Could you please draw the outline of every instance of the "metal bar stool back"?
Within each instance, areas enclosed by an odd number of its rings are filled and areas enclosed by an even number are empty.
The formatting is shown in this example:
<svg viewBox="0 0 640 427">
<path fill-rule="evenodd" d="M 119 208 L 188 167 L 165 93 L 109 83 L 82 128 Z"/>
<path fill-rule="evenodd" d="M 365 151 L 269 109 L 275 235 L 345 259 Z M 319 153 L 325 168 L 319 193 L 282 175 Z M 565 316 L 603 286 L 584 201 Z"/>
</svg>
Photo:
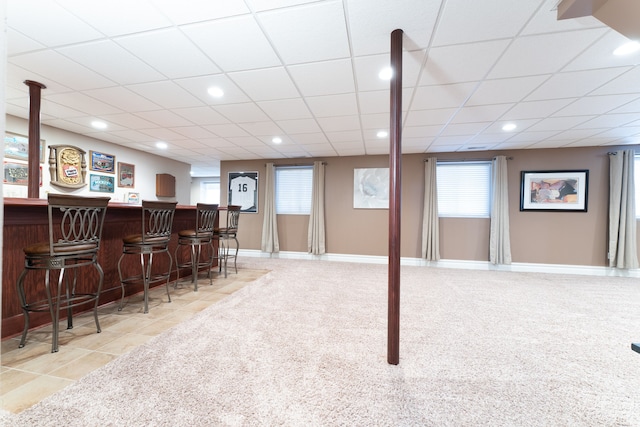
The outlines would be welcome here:
<svg viewBox="0 0 640 427">
<path fill-rule="evenodd" d="M 226 227 L 217 229 L 215 230 L 214 235 L 219 239 L 219 270 L 224 269 L 224 276 L 227 277 L 227 266 L 228 258 L 232 257 L 234 260 L 234 267 L 237 275 L 237 258 L 239 247 L 239 243 L 237 237 L 241 206 L 237 205 L 227 205 Z M 235 253 L 229 256 L 230 242 L 232 239 L 235 243 Z"/>
<path fill-rule="evenodd" d="M 144 313 L 148 313 L 149 285 L 164 281 L 169 302 L 171 302 L 169 291 L 169 281 L 172 268 L 172 259 L 169 249 L 174 215 L 177 202 L 149 201 L 142 200 L 142 233 L 130 235 L 123 237 L 123 251 L 118 263 L 118 270 L 122 291 L 122 295 L 119 307 L 119 311 L 123 309 L 125 293 L 125 285 L 138 284 L 143 284 Z M 124 277 L 122 263 L 126 255 L 138 255 L 140 259 L 140 273 Z M 153 271 L 153 255 L 166 253 L 169 261 L 169 267 L 167 271 L 158 273 Z"/>
<path fill-rule="evenodd" d="M 59 321 L 61 308 L 67 312 L 67 329 L 71 329 L 73 325 L 72 311 L 74 307 L 93 303 L 93 310 L 97 333 L 101 332 L 97 310 L 104 279 L 104 274 L 97 257 L 109 197 L 99 197 L 91 198 L 59 194 L 48 194 L 48 228 L 49 240 L 27 246 L 23 250 L 25 254 L 25 267 L 17 281 L 17 291 L 24 315 L 25 323 L 19 347 L 24 347 L 30 323 L 30 312 L 50 312 L 53 330 L 52 339 L 52 352 L 58 352 Z M 28 271 L 41 270 L 45 272 L 44 294 L 33 289 L 25 289 L 25 279 Z M 80 278 L 85 280 L 78 281 L 78 267 L 93 266 L 98 273 L 98 280 L 88 280 L 91 272 L 87 272 Z M 51 271 L 58 271 L 57 287 L 51 287 Z M 74 272 L 71 278 L 65 274 L 69 268 Z M 89 284 L 96 283 L 95 289 Z"/>
<path fill-rule="evenodd" d="M 198 291 L 198 282 L 197 277 L 200 268 L 207 267 L 207 274 L 211 285 L 212 283 L 212 271 L 213 261 L 216 257 L 213 244 L 213 234 L 218 216 L 218 204 L 210 204 L 198 203 L 196 206 L 196 221 L 194 229 L 182 230 L 178 232 L 178 244 L 175 251 L 174 258 L 176 262 L 176 281 L 174 287 L 179 283 L 180 268 L 191 268 L 191 278 L 194 285 L 194 291 Z M 187 261 L 180 262 L 179 251 L 186 247 L 190 247 L 190 256 Z M 202 259 L 202 246 L 208 247 L 205 250 L 206 258 Z"/>
</svg>

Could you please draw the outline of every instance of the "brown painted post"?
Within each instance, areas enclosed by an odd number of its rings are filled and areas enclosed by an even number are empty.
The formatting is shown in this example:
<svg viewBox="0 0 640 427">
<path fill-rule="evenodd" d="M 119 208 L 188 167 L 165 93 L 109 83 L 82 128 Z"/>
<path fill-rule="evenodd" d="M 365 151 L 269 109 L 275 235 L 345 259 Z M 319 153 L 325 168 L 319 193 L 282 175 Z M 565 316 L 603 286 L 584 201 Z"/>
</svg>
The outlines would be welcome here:
<svg viewBox="0 0 640 427">
<path fill-rule="evenodd" d="M 41 97 L 41 89 L 46 89 L 46 85 L 30 80 L 23 81 L 29 88 L 29 105 L 28 136 L 29 143 L 28 154 L 28 189 L 27 198 L 39 198 L 40 166 L 40 119 Z"/>
<path fill-rule="evenodd" d="M 402 116 L 402 42 L 403 32 L 400 28 L 391 32 L 391 46 L 390 59 L 392 71 L 392 76 L 390 88 L 390 146 L 389 167 L 390 187 L 389 210 L 389 225 L 388 300 L 388 354 L 387 359 L 389 364 L 397 365 L 399 361 L 399 322 L 400 300 L 400 259 L 401 203 L 401 138 Z"/>
</svg>

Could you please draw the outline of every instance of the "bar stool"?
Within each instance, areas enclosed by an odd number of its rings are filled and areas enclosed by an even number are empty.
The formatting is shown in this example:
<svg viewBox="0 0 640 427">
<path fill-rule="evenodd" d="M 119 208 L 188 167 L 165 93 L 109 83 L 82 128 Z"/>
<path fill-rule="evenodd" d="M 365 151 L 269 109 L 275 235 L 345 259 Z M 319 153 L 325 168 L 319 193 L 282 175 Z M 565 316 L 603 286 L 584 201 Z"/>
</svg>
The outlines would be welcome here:
<svg viewBox="0 0 640 427">
<path fill-rule="evenodd" d="M 215 256 L 213 244 L 213 234 L 214 228 L 218 215 L 218 205 L 198 203 L 196 207 L 196 218 L 195 229 L 181 230 L 178 234 L 178 244 L 176 248 L 174 256 L 176 263 L 176 280 L 174 287 L 178 285 L 179 279 L 180 268 L 191 268 L 192 282 L 194 285 L 194 291 L 198 291 L 198 284 L 197 277 L 200 268 L 207 267 L 207 275 L 212 285 L 212 274 L 211 270 Z M 179 250 L 188 246 L 190 249 L 190 256 L 188 260 L 180 263 Z M 208 253 L 206 259 L 201 259 L 202 246 L 209 246 Z"/>
<path fill-rule="evenodd" d="M 67 310 L 67 329 L 73 329 L 72 308 L 93 302 L 93 310 L 97 333 L 101 332 L 97 308 L 105 276 L 97 258 L 103 225 L 109 197 L 99 197 L 91 198 L 59 194 L 48 194 L 48 216 L 49 240 L 27 246 L 23 250 L 25 254 L 25 267 L 17 281 L 17 291 L 24 314 L 25 323 L 19 347 L 24 347 L 30 323 L 30 312 L 50 312 L 53 330 L 52 339 L 52 354 L 59 350 L 58 342 L 60 310 Z M 45 276 L 44 287 L 46 298 L 28 302 L 27 294 L 34 299 L 43 297 L 40 291 L 25 290 L 24 280 L 28 272 L 34 270 L 44 270 Z M 98 273 L 98 279 L 94 291 L 85 291 L 87 284 L 78 286 L 78 267 L 93 266 Z M 59 270 L 57 288 L 52 290 L 50 284 L 50 272 Z M 66 269 L 73 269 L 72 279 L 65 275 Z M 84 275 L 82 283 L 90 282 Z"/>
<path fill-rule="evenodd" d="M 148 293 L 150 285 L 158 282 L 165 281 L 168 301 L 171 302 L 169 291 L 169 281 L 172 268 L 172 259 L 169 249 L 174 215 L 177 202 L 149 201 L 142 200 L 142 230 L 141 234 L 128 235 L 123 238 L 123 251 L 118 263 L 118 270 L 122 291 L 122 295 L 118 310 L 121 311 L 123 307 L 125 294 L 125 285 L 142 283 L 144 291 L 144 313 L 148 313 Z M 139 255 L 140 259 L 141 273 L 132 276 L 124 277 L 122 270 L 122 262 L 126 255 Z M 162 253 L 166 253 L 169 259 L 169 267 L 167 272 L 153 273 L 153 255 Z"/>
<path fill-rule="evenodd" d="M 217 229 L 214 230 L 214 236 L 219 240 L 219 272 L 224 268 L 224 277 L 227 278 L 227 264 L 229 256 L 229 244 L 232 239 L 235 241 L 235 254 L 230 256 L 234 258 L 234 267 L 237 275 L 237 256 L 239 248 L 239 243 L 237 237 L 239 219 L 241 208 L 239 205 L 229 205 L 227 208 L 226 227 Z"/>
</svg>

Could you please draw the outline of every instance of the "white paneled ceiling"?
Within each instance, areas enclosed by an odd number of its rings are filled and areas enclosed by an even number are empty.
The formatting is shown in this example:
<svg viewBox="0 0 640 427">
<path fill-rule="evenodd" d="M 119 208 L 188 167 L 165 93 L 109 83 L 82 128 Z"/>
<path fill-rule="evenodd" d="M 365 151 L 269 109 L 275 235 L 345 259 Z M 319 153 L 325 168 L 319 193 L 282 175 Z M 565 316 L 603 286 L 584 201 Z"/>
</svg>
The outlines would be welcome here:
<svg viewBox="0 0 640 427">
<path fill-rule="evenodd" d="M 105 1 L 67 0 L 7 0 L 8 49 L 6 113 L 28 119 L 28 90 L 25 79 L 43 83 L 42 124 L 191 163 L 193 176 L 216 176 L 221 160 L 344 156 L 388 153 L 388 141 L 377 139 L 376 133 L 389 127 L 389 82 L 379 79 L 378 74 L 389 62 L 390 31 L 403 29 L 403 153 L 417 153 L 640 144 L 640 51 L 626 56 L 613 56 L 613 50 L 629 40 L 591 16 L 557 21 L 556 0 L 181 0 L 115 0 Z M 225 95 L 216 99 L 206 92 L 211 87 L 221 88 Z M 90 126 L 96 119 L 108 124 L 100 131 Z M 503 124 L 511 122 L 518 126 L 511 132 L 502 131 Z M 159 140 L 169 144 L 165 151 L 154 146 Z M 279 145 L 272 142 L 274 136 L 283 139 Z"/>
</svg>

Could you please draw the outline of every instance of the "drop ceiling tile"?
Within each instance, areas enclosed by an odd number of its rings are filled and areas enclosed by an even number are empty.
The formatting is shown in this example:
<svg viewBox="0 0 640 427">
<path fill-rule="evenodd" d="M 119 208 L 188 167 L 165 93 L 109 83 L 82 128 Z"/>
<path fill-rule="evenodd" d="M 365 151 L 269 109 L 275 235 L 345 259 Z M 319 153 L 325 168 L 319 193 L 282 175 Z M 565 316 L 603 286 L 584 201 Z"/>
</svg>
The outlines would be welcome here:
<svg viewBox="0 0 640 427">
<path fill-rule="evenodd" d="M 471 95 L 478 83 L 474 82 L 465 83 L 433 86 L 422 86 L 415 89 L 415 97 L 411 106 L 412 109 L 421 110 L 461 107 L 465 101 Z"/>
<path fill-rule="evenodd" d="M 328 143 L 328 139 L 324 133 L 305 133 L 303 134 L 291 134 L 290 137 L 295 143 L 300 144 L 312 145 L 315 144 L 324 144 Z"/>
<path fill-rule="evenodd" d="M 338 147 L 334 147 L 335 151 L 337 152 L 339 156 L 359 156 L 364 155 L 366 154 L 364 146 L 355 148 L 349 147 L 342 148 L 341 146 L 336 146 Z"/>
<path fill-rule="evenodd" d="M 214 105 L 238 103 L 245 103 L 250 101 L 249 97 L 225 74 L 217 74 L 213 75 L 209 75 L 175 80 L 173 81 L 185 89 L 195 97 L 199 99 L 205 104 L 210 105 Z M 207 90 L 212 87 L 217 87 L 223 90 L 224 94 L 222 97 L 218 98 L 210 96 Z"/>
<path fill-rule="evenodd" d="M 571 98 L 567 99 L 560 99 L 541 101 L 520 102 L 502 116 L 501 119 L 506 121 L 548 117 L 576 100 L 575 98 Z"/>
<path fill-rule="evenodd" d="M 535 124 L 541 119 L 531 119 L 505 120 L 500 120 L 496 121 L 489 126 L 484 132 L 487 133 L 503 133 L 507 135 L 511 135 L 515 132 L 521 132 L 528 129 Z M 517 128 L 513 131 L 505 131 L 501 129 L 506 123 L 512 124 L 516 124 Z"/>
<path fill-rule="evenodd" d="M 133 129 L 140 129 L 156 127 L 157 124 L 142 118 L 130 113 L 118 113 L 120 114 L 101 115 L 101 119 L 107 120 L 107 121 L 115 123 L 121 126 Z"/>
<path fill-rule="evenodd" d="M 301 145 L 301 148 L 306 151 L 312 156 L 317 157 L 335 157 L 337 154 L 336 150 L 329 144 L 319 144 L 315 145 Z"/>
<path fill-rule="evenodd" d="M 104 34 L 111 37 L 161 28 L 171 26 L 171 22 L 147 0 L 110 0 L 106 2 L 90 2 L 83 0 L 57 0 L 63 7 L 73 10 L 74 14 Z M 124 20 L 123 17 L 131 17 Z"/>
<path fill-rule="evenodd" d="M 232 123 L 230 124 L 210 125 L 204 126 L 207 129 L 212 132 L 216 135 L 223 138 L 249 136 L 249 134 L 237 125 Z"/>
<path fill-rule="evenodd" d="M 612 54 L 615 49 L 628 42 L 628 39 L 616 31 L 610 30 L 605 30 L 605 35 L 590 46 L 563 68 L 563 71 L 575 71 L 616 67 L 634 66 L 640 62 L 640 51 L 627 55 L 617 56 Z"/>
<path fill-rule="evenodd" d="M 118 131 L 110 132 L 111 134 L 121 138 L 136 142 L 138 143 L 143 142 L 148 142 L 155 141 L 155 139 L 148 135 L 138 131 L 130 130 L 123 131 Z M 134 148 L 131 145 L 130 148 Z"/>
<path fill-rule="evenodd" d="M 521 37 L 514 40 L 489 74 L 489 78 L 501 78 L 554 73 L 561 70 L 577 56 L 607 31 L 603 29 L 590 29 L 579 31 Z"/>
<path fill-rule="evenodd" d="M 204 125 L 223 124 L 230 123 L 228 119 L 225 118 L 208 105 L 203 107 L 195 107 L 176 109 L 172 109 L 173 112 L 195 124 L 200 125 Z"/>
<path fill-rule="evenodd" d="M 466 103 L 467 106 L 512 103 L 518 102 L 524 99 L 534 90 L 550 77 L 547 75 L 513 78 L 509 78 L 494 80 L 486 80 L 481 83 Z"/>
<path fill-rule="evenodd" d="M 275 121 L 281 129 L 288 134 L 295 134 L 316 133 L 320 131 L 320 128 L 318 124 L 315 119 L 295 119 L 291 120 L 281 120 Z"/>
<path fill-rule="evenodd" d="M 358 114 L 358 109 L 355 94 L 342 94 L 340 95 L 332 95 L 312 97 L 307 97 L 306 100 L 309 108 L 315 117 L 328 117 L 346 115 L 353 115 Z"/>
<path fill-rule="evenodd" d="M 346 58 L 350 56 L 343 5 L 341 1 L 326 1 L 322 2 L 258 13 L 258 19 L 279 55 L 287 65 L 333 59 Z"/>
<path fill-rule="evenodd" d="M 256 136 L 269 136 L 269 139 L 276 136 L 283 135 L 283 131 L 277 125 L 277 124 L 271 121 L 267 121 L 263 122 L 258 122 L 244 123 L 239 126 L 250 134 Z"/>
<path fill-rule="evenodd" d="M 178 115 L 174 113 L 169 110 L 158 110 L 156 111 L 148 111 L 135 113 L 135 115 L 146 120 L 155 123 L 157 126 L 168 127 L 189 126 L 193 124 Z"/>
<path fill-rule="evenodd" d="M 635 93 L 640 96 L 640 85 L 637 84 L 640 82 L 640 67 L 636 67 L 632 69 L 622 67 L 613 69 L 609 72 L 622 72 L 621 74 L 592 92 L 591 95 L 607 95 L 614 94 Z"/>
<path fill-rule="evenodd" d="M 617 108 L 614 109 L 609 112 L 611 114 L 618 114 L 633 113 L 640 114 L 640 99 L 638 99 L 624 104 L 622 104 Z"/>
<path fill-rule="evenodd" d="M 88 113 L 80 110 L 83 107 L 78 106 L 79 109 L 72 108 L 62 104 L 54 102 L 47 98 L 48 99 L 42 99 L 41 112 L 42 116 L 41 120 L 45 120 L 44 116 L 46 116 L 64 119 L 72 117 L 79 117 L 84 116 Z"/>
<path fill-rule="evenodd" d="M 353 59 L 357 85 L 359 91 L 365 91 L 390 90 L 390 82 L 379 77 L 379 72 L 390 66 L 390 60 L 389 55 L 374 55 L 376 56 L 357 57 Z M 402 69 L 402 79 L 403 87 L 413 87 L 417 82 L 425 55 L 424 51 L 403 52 Z"/>
<path fill-rule="evenodd" d="M 359 105 L 361 114 L 380 114 L 385 113 L 390 114 L 390 94 L 389 90 L 383 91 L 360 92 L 358 98 Z M 405 88 L 402 92 L 402 108 L 403 112 L 407 111 L 412 100 L 412 96 L 413 88 Z"/>
<path fill-rule="evenodd" d="M 6 1 L 6 13 L 7 25 L 18 31 L 25 36 L 48 47 L 63 45 L 102 38 L 103 34 L 54 2 L 33 0 Z M 49 31 L 51 22 L 55 22 L 56 31 Z"/>
<path fill-rule="evenodd" d="M 245 0 L 251 7 L 253 11 L 257 12 L 274 9 L 278 9 L 287 7 L 316 2 L 318 0 Z"/>
<path fill-rule="evenodd" d="M 443 125 L 451 120 L 453 116 L 457 113 L 458 109 L 454 108 L 447 108 L 445 109 L 419 110 L 412 110 L 408 112 L 406 117 L 405 126 L 437 125 Z"/>
<path fill-rule="evenodd" d="M 404 35 L 403 45 L 409 49 L 423 49 L 428 47 L 440 6 L 441 1 L 425 1 L 417 2 L 410 0 L 398 0 L 391 2 L 384 0 L 349 0 L 348 5 L 348 19 L 354 54 L 357 56 L 382 53 L 390 51 L 390 35 L 395 29 L 402 28 Z"/>
<path fill-rule="evenodd" d="M 638 94 L 631 94 L 629 95 L 607 95 L 583 97 L 555 113 L 556 116 L 594 115 L 607 113 L 620 105 L 632 102 L 638 98 Z"/>
<path fill-rule="evenodd" d="M 203 102 L 175 83 L 171 81 L 161 81 L 127 86 L 129 89 L 148 99 L 164 108 L 172 109 L 173 108 L 181 108 L 202 106 Z"/>
<path fill-rule="evenodd" d="M 307 64 L 292 65 L 287 68 L 298 88 L 303 96 L 314 96 L 336 94 L 355 92 L 353 68 L 349 59 L 316 62 Z"/>
<path fill-rule="evenodd" d="M 144 129 L 140 131 L 140 132 L 145 134 L 155 139 L 155 140 L 168 142 L 173 141 L 183 140 L 184 136 L 173 131 L 167 128 L 158 128 Z"/>
<path fill-rule="evenodd" d="M 47 100 L 54 103 L 65 106 L 69 108 L 78 109 L 83 112 L 83 115 L 93 115 L 114 114 L 122 112 L 122 110 L 78 92 L 73 92 L 67 93 L 54 94 L 47 96 Z"/>
<path fill-rule="evenodd" d="M 7 39 L 6 45 L 7 51 L 7 56 L 10 57 L 23 53 L 38 50 L 44 49 L 46 47 L 44 45 L 8 27 L 6 35 Z"/>
<path fill-rule="evenodd" d="M 285 100 L 278 100 L 257 102 L 257 104 L 271 119 L 275 121 L 290 120 L 311 118 L 313 116 L 302 99 L 287 99 Z"/>
<path fill-rule="evenodd" d="M 515 37 L 522 29 L 539 6 L 538 2 L 515 2 L 511 0 L 496 0 L 489 2 L 484 2 L 481 7 L 470 7 L 468 0 L 447 0 L 434 39 L 433 46 L 439 46 L 498 39 Z"/>
<path fill-rule="evenodd" d="M 122 86 L 115 86 L 107 88 L 96 89 L 85 91 L 87 95 L 97 100 L 118 108 L 126 104 L 127 111 L 135 112 L 142 111 L 156 110 L 160 108 L 158 105 Z"/>
<path fill-rule="evenodd" d="M 175 28 L 166 29 L 127 36 L 116 39 L 116 43 L 152 67 L 164 76 L 173 79 L 219 73 L 220 69 L 189 39 L 180 31 Z M 159 50 L 157 46 L 163 47 Z"/>
<path fill-rule="evenodd" d="M 618 67 L 619 68 L 560 73 L 554 75 L 529 95 L 525 100 L 538 100 L 580 97 L 589 94 L 600 94 L 625 93 L 629 90 L 628 81 L 621 80 L 620 83 L 626 84 L 626 90 L 619 85 L 612 91 L 613 87 L 609 85 L 609 90 L 601 90 L 603 85 L 615 78 L 624 72 L 629 70 L 629 68 Z M 637 75 L 635 81 L 640 77 L 640 75 Z"/>
<path fill-rule="evenodd" d="M 113 86 L 114 82 L 54 51 L 48 50 L 21 55 L 10 60 L 13 64 L 28 70 L 30 74 L 35 73 L 42 76 L 46 76 L 46 78 L 39 81 L 49 87 L 51 81 L 75 90 L 83 90 Z"/>
<path fill-rule="evenodd" d="M 402 139 L 409 138 L 413 138 L 434 137 L 438 135 L 441 131 L 443 127 L 439 125 L 432 125 L 430 126 L 405 126 L 402 131 Z"/>
<path fill-rule="evenodd" d="M 471 122 L 482 122 L 495 120 L 496 118 L 500 117 L 517 104 L 510 103 L 508 104 L 501 104 L 477 106 L 466 106 L 457 111 L 451 120 L 451 124 Z"/>
<path fill-rule="evenodd" d="M 330 143 L 336 143 L 358 141 L 362 141 L 362 133 L 358 130 L 354 130 L 350 131 L 330 132 L 326 132 L 326 135 Z"/>
<path fill-rule="evenodd" d="M 562 131 L 573 128 L 575 126 L 594 118 L 596 116 L 564 116 L 562 117 L 551 117 L 543 119 L 526 129 L 529 131 Z"/>
<path fill-rule="evenodd" d="M 199 126 L 182 126 L 180 127 L 174 127 L 168 128 L 171 130 L 179 134 L 191 139 L 200 139 L 207 138 L 216 136 L 209 131 Z"/>
<path fill-rule="evenodd" d="M 283 65 L 259 26 L 252 16 L 240 16 L 231 18 L 180 27 L 182 31 L 213 60 L 216 65 L 227 72 Z M 211 43 L 216 40 L 225 42 Z"/>
<path fill-rule="evenodd" d="M 171 141 L 172 146 L 190 150 L 197 149 L 205 148 L 207 146 L 198 141 L 193 139 L 185 139 L 183 140 L 175 140 Z M 196 158 L 198 153 L 194 152 L 193 155 Z M 173 130 L 178 129 L 177 127 Z M 181 133 L 183 132 L 178 132 Z"/>
<path fill-rule="evenodd" d="M 632 125 L 639 118 L 638 114 L 632 113 L 625 114 L 610 114 L 598 116 L 594 118 L 575 126 L 578 128 L 587 129 L 592 128 L 604 128 L 612 126 L 615 127 L 619 126 Z"/>
<path fill-rule="evenodd" d="M 115 123 L 105 120 L 101 117 L 93 116 L 85 116 L 81 117 L 71 117 L 66 119 L 67 122 L 73 123 L 82 126 L 87 129 L 82 134 L 87 134 L 89 133 L 100 136 L 106 136 L 108 133 L 120 130 L 125 130 L 126 128 Z M 97 119 L 99 119 L 107 125 L 106 129 L 98 131 L 93 127 L 91 123 Z"/>
<path fill-rule="evenodd" d="M 225 139 L 223 138 L 219 138 L 215 137 L 217 138 L 209 138 L 201 139 L 198 141 L 208 147 L 208 149 L 213 150 L 211 147 L 218 147 L 216 148 L 222 147 L 233 146 L 233 144 Z M 196 151 L 201 152 L 205 152 L 205 149 L 199 149 Z"/>
<path fill-rule="evenodd" d="M 284 66 L 264 69 L 245 71 L 230 73 L 228 75 L 238 86 L 242 87 L 244 92 L 254 101 L 272 100 L 299 97 L 300 95 L 293 82 L 284 68 Z"/>
<path fill-rule="evenodd" d="M 441 129 L 440 135 L 443 136 L 470 135 L 474 135 L 486 129 L 490 124 L 490 122 L 480 122 L 476 123 L 472 123 L 450 124 Z"/>
<path fill-rule="evenodd" d="M 486 42 L 469 43 L 458 45 L 430 48 L 426 65 L 420 76 L 420 85 L 432 85 L 478 81 L 484 79 L 509 44 L 509 40 L 495 40 Z"/>
<path fill-rule="evenodd" d="M 321 127 L 325 133 L 330 132 L 344 131 L 351 130 L 355 130 L 360 129 L 359 121 L 357 116 L 339 116 L 337 117 L 333 117 L 319 118 L 318 121 Z"/>
<path fill-rule="evenodd" d="M 364 129 L 388 129 L 390 121 L 390 114 L 382 113 L 376 114 L 361 114 L 360 117 L 363 130 Z"/>
<path fill-rule="evenodd" d="M 172 0 L 152 0 L 153 4 L 175 24 L 178 25 L 223 18 L 249 13 L 250 11 L 243 0 L 229 0 L 213 2 L 209 0 L 189 0 L 188 7 L 183 3 Z"/>
<path fill-rule="evenodd" d="M 507 141 L 510 143 L 515 143 L 524 142 L 533 143 L 537 143 L 553 136 L 559 133 L 558 131 L 542 131 L 540 132 L 522 132 L 518 133 L 512 137 Z"/>
</svg>

